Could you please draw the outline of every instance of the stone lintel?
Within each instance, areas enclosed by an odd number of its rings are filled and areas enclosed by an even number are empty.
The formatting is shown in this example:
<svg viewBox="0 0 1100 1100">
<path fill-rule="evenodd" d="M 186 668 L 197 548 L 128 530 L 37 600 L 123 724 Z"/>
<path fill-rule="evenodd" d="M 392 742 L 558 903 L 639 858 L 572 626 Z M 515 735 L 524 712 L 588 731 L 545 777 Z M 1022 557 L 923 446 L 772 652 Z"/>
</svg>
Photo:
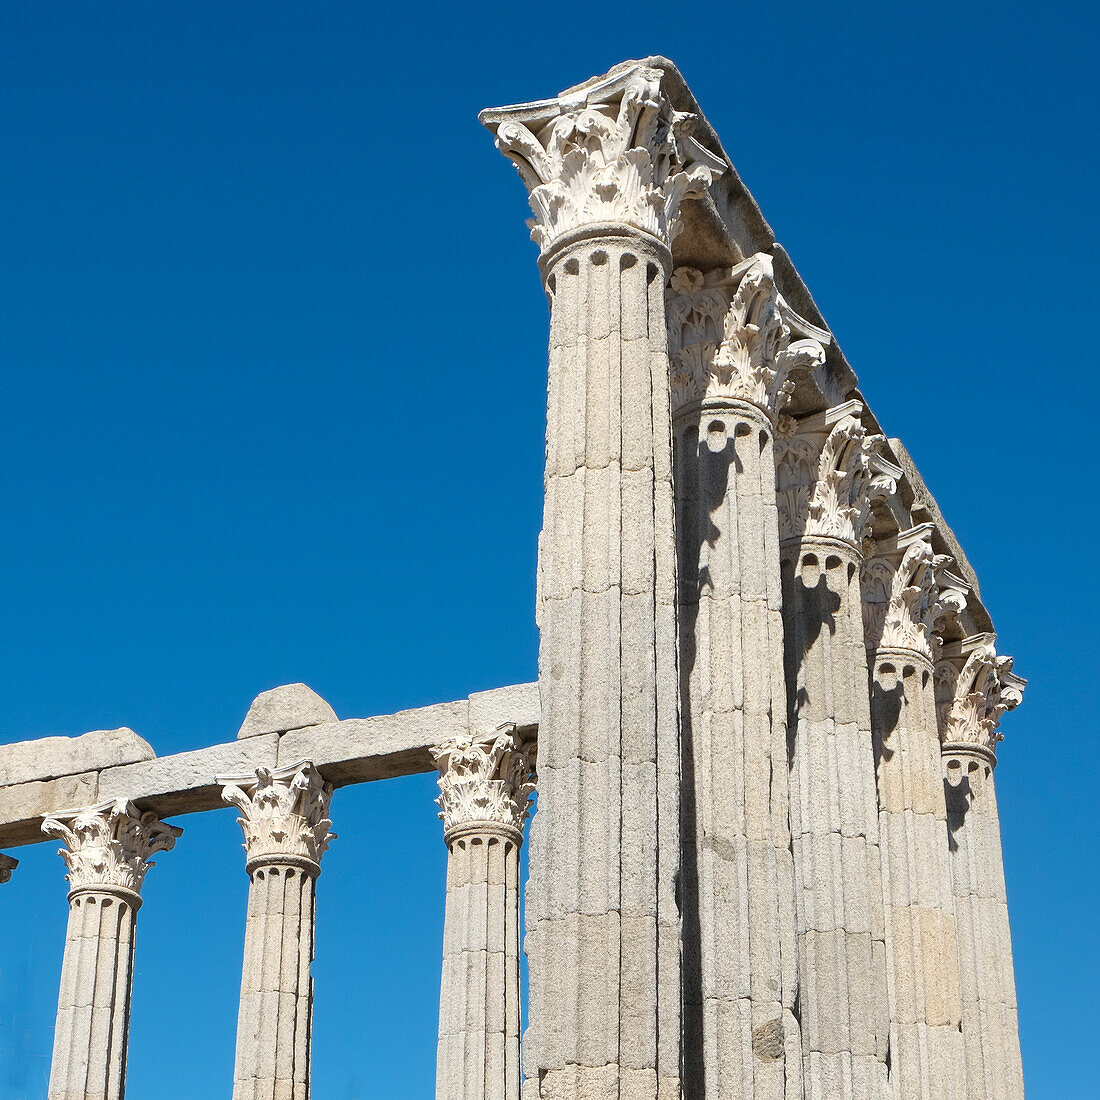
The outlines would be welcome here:
<svg viewBox="0 0 1100 1100">
<path fill-rule="evenodd" d="M 52 736 L 0 746 L 0 788 L 32 781 L 41 781 L 155 758 L 153 748 L 132 729 L 124 728 L 92 731 L 78 736 Z"/>
<path fill-rule="evenodd" d="M 40 827 L 44 816 L 67 808 L 93 805 L 108 799 L 125 798 L 163 818 L 225 807 L 215 775 L 237 774 L 309 758 L 317 765 L 326 781 L 338 786 L 436 770 L 429 747 L 470 729 L 491 730 L 508 721 L 527 732 L 537 728 L 539 717 L 538 686 L 532 683 L 475 693 L 466 699 L 376 717 L 329 722 L 279 734 L 262 734 L 177 754 L 95 769 L 44 781 L 34 780 L 0 787 L 0 846 L 16 846 L 45 840 Z"/>
</svg>

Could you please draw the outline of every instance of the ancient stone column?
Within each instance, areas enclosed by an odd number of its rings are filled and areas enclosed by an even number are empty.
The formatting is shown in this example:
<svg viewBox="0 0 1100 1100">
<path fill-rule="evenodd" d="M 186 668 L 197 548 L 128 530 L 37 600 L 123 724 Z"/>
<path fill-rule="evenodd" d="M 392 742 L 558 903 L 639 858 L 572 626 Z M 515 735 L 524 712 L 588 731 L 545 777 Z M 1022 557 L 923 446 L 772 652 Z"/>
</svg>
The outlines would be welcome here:
<svg viewBox="0 0 1100 1100">
<path fill-rule="evenodd" d="M 680 921 L 675 894 L 680 842 L 676 585 L 669 383 L 664 292 L 682 199 L 700 194 L 725 165 L 688 136 L 690 117 L 674 111 L 661 91 L 662 71 L 633 64 L 548 101 L 481 113 L 529 189 L 541 270 L 551 309 L 545 510 L 539 555 L 540 693 L 539 812 L 533 824 L 526 914 L 530 1025 L 524 1045 L 525 1096 L 557 1100 L 611 1096 L 640 1100 L 680 1096 Z"/>
<path fill-rule="evenodd" d="M 829 336 L 796 316 L 776 291 L 770 256 L 757 254 L 733 269 L 674 271 L 668 296 L 680 590 L 682 752 L 684 803 L 684 1089 L 689 1099 L 802 1097 L 802 1054 L 795 1008 L 797 993 L 794 880 L 790 830 L 779 539 L 775 484 L 774 421 L 787 398 L 792 368 L 811 369 L 824 361 Z"/>
<path fill-rule="evenodd" d="M 10 881 L 13 869 L 18 865 L 18 860 L 0 852 L 0 884 Z"/>
<path fill-rule="evenodd" d="M 219 778 L 223 799 L 239 809 L 250 882 L 238 1022 L 233 1100 L 308 1100 L 310 1093 L 310 1064 L 313 982 L 310 970 L 314 952 L 315 884 L 322 856 L 333 839 L 328 812 L 332 791 L 311 763 L 305 761 L 273 770 L 261 768 L 245 776 Z"/>
<path fill-rule="evenodd" d="M 529 800 L 534 790 L 530 756 L 533 746 L 517 744 L 514 725 L 485 734 L 473 733 L 431 749 L 440 772 L 438 804 L 449 854 L 448 861 L 437 1063 L 436 1100 L 520 1100 L 520 1075 L 519 853 Z"/>
<path fill-rule="evenodd" d="M 954 890 L 961 994 L 962 1035 L 965 1052 L 967 1100 L 1022 1100 L 1024 1093 L 1015 984 L 998 812 L 993 778 L 1000 717 L 1020 702 L 1026 681 L 1011 672 L 1012 658 L 997 656 L 994 636 L 986 633 L 945 648 L 943 659 L 935 665 L 947 807 L 947 840 Z"/>
<path fill-rule="evenodd" d="M 878 440 L 867 437 L 857 417 L 861 407 L 853 402 L 798 423 L 783 419 L 778 440 L 778 500 L 781 536 L 792 829 L 805 1094 L 808 1100 L 870 1100 L 888 1095 L 886 973 L 878 818 L 860 591 L 860 544 L 876 479 L 870 462 Z"/>
<path fill-rule="evenodd" d="M 182 830 L 161 822 L 153 813 L 140 811 L 125 799 L 47 816 L 42 825 L 45 834 L 61 838 L 66 846 L 59 851 L 68 869 L 70 911 L 66 935 L 48 1100 L 120 1100 L 124 1096 L 136 915 L 141 903 L 140 893 L 151 854 L 171 849 Z"/>
<path fill-rule="evenodd" d="M 934 553 L 930 541 L 932 524 L 925 524 L 878 545 L 863 567 L 864 608 L 868 653 L 872 660 L 871 713 L 879 805 L 890 1015 L 890 1078 L 894 1100 L 966 1100 L 965 1070 L 960 1029 L 960 996 L 952 878 L 945 841 L 947 813 L 942 775 L 933 672 L 934 631 L 938 621 L 965 608 L 965 583 L 946 572 L 951 559 Z"/>
</svg>

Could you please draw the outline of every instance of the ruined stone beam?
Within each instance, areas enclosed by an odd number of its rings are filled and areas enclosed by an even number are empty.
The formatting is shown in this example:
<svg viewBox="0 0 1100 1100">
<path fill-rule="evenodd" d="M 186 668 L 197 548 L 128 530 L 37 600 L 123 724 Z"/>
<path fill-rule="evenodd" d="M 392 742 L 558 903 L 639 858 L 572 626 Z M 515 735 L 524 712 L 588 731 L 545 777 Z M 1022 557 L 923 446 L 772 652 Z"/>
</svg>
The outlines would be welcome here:
<svg viewBox="0 0 1100 1100">
<path fill-rule="evenodd" d="M 538 685 L 522 684 L 475 693 L 464 699 L 382 716 L 326 722 L 288 731 L 243 736 L 234 741 L 163 757 L 98 767 L 90 766 L 74 774 L 46 776 L 0 786 L 0 847 L 12 847 L 46 840 L 40 826 L 45 816 L 75 806 L 88 806 L 110 799 L 126 798 L 143 810 L 153 810 L 160 817 L 218 809 L 224 805 L 215 776 L 247 772 L 258 767 L 272 768 L 309 758 L 335 787 L 437 770 L 429 747 L 471 732 L 492 730 L 506 722 L 531 731 L 539 722 Z M 35 742 L 0 747 L 0 756 L 17 748 L 25 752 Z"/>
</svg>

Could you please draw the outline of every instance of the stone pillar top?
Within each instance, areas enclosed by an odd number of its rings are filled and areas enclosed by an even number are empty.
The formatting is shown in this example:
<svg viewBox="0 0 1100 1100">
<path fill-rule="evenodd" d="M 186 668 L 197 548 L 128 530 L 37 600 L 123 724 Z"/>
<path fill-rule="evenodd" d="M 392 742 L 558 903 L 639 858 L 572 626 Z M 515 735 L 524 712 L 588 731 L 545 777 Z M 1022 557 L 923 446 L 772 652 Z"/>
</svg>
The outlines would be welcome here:
<svg viewBox="0 0 1100 1100">
<path fill-rule="evenodd" d="M 728 400 L 751 404 L 761 409 L 773 421 L 780 414 L 794 386 L 789 376 L 796 367 L 811 371 L 824 362 L 831 335 L 798 315 L 780 295 L 775 284 L 772 256 L 759 252 L 734 267 L 703 272 L 690 266 L 675 269 L 665 296 L 669 330 L 672 403 L 674 413 L 704 401 L 717 402 Z"/>
<path fill-rule="evenodd" d="M 780 417 L 777 429 L 777 498 L 781 541 L 807 538 L 839 543 L 858 553 L 871 513 L 873 499 L 893 494 L 903 471 L 884 457 L 885 436 L 868 434 L 859 418 L 864 408 L 860 402 L 852 400 L 807 418 Z"/>
<path fill-rule="evenodd" d="M 601 223 L 630 226 L 653 236 L 669 249 L 679 229 L 680 204 L 684 199 L 702 197 L 708 185 L 728 169 L 726 162 L 690 136 L 697 116 L 674 110 L 661 88 L 664 71 L 641 63 L 628 63 L 555 98 L 481 111 L 478 119 L 495 134 L 497 148 L 515 164 L 529 192 L 534 218 L 529 223 L 532 236 L 544 256 L 561 238 L 575 230 Z"/>
<path fill-rule="evenodd" d="M 456 832 L 485 826 L 518 834 L 517 839 L 521 839 L 529 804 L 535 787 L 532 781 L 533 763 L 532 744 L 517 742 L 516 725 L 508 723 L 488 733 L 470 732 L 430 749 L 440 773 L 438 783 L 440 794 L 436 801 L 440 808 L 438 816 L 443 822 L 448 843 Z"/>
<path fill-rule="evenodd" d="M 67 878 L 73 891 L 104 887 L 117 889 L 139 895 L 147 870 L 154 865 L 148 858 L 157 852 L 171 850 L 183 829 L 163 823 L 153 812 L 143 812 L 126 799 L 102 802 L 87 808 L 62 811 L 49 815 L 43 820 L 42 829 L 47 835 L 61 838 L 67 847 L 58 850 L 68 869 Z"/>
<path fill-rule="evenodd" d="M 0 853 L 0 884 L 10 881 L 12 872 L 17 865 L 19 861 L 13 857 Z"/>
<path fill-rule="evenodd" d="M 938 555 L 933 551 L 931 540 L 933 524 L 925 523 L 898 534 L 893 540 L 864 544 L 865 558 L 862 573 L 866 643 L 869 650 L 903 650 L 913 652 L 932 662 L 938 640 L 935 633 L 943 621 L 965 609 L 969 585 L 950 571 L 954 560 L 948 555 Z"/>
<path fill-rule="evenodd" d="M 936 701 L 943 751 L 976 751 L 995 759 L 996 744 L 1004 738 L 998 728 L 1001 717 L 1020 703 L 1027 681 L 1012 672 L 1013 658 L 997 655 L 994 634 L 981 634 L 944 647 L 943 657 L 935 664 Z"/>
<path fill-rule="evenodd" d="M 242 811 L 238 821 L 242 828 L 249 872 L 260 863 L 282 862 L 301 863 L 314 874 L 319 873 L 320 859 L 335 836 L 330 830 L 331 823 L 328 813 L 333 787 L 324 781 L 311 761 L 302 761 L 276 769 L 260 768 L 243 776 L 217 778 L 217 782 L 223 785 L 222 799 Z"/>
</svg>

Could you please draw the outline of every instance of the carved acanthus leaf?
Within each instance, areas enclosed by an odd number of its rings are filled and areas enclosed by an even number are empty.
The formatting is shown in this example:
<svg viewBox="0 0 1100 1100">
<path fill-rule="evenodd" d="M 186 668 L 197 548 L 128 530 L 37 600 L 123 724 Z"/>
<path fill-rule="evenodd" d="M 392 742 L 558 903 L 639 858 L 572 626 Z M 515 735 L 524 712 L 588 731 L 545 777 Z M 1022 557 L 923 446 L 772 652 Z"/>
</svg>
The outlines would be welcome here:
<svg viewBox="0 0 1100 1100">
<path fill-rule="evenodd" d="M 44 819 L 41 829 L 48 835 L 62 839 L 66 847 L 58 850 L 68 869 L 67 879 L 74 890 L 108 885 L 140 893 L 147 870 L 154 865 L 148 858 L 157 852 L 170 850 L 182 832 L 180 828 L 166 824 L 151 812 L 143 812 L 123 798 L 98 804 L 90 807 L 51 814 Z"/>
<path fill-rule="evenodd" d="M 891 561 L 881 557 L 866 562 L 862 572 L 865 636 L 869 648 L 891 648 L 911 650 L 933 660 L 934 634 L 938 624 L 952 614 L 958 614 L 966 607 L 966 588 L 946 572 L 953 560 L 948 556 L 935 554 L 930 543 L 930 532 L 923 532 L 921 537 L 905 549 L 896 568 Z"/>
<path fill-rule="evenodd" d="M 317 864 L 336 835 L 330 832 L 331 822 L 328 816 L 333 787 L 325 782 L 311 762 L 304 761 L 277 769 L 260 768 L 245 776 L 220 778 L 223 800 L 242 811 L 238 820 L 243 832 L 247 860 L 266 859 L 276 861 L 281 857 L 305 858 Z"/>
<path fill-rule="evenodd" d="M 515 725 L 507 724 L 489 733 L 467 733 L 430 750 L 440 772 L 438 783 L 440 794 L 436 801 L 440 808 L 439 816 L 446 829 L 477 822 L 508 825 L 522 831 L 534 789 L 532 762 L 527 746 L 518 744 Z"/>
<path fill-rule="evenodd" d="M 774 419 L 781 411 L 793 387 L 789 374 L 796 368 L 811 370 L 824 362 L 828 334 L 811 326 L 791 310 L 776 288 L 771 256 L 761 252 L 732 269 L 716 269 L 706 273 L 689 267 L 675 270 L 666 293 L 673 411 L 708 397 L 725 397 L 753 403 Z M 799 331 L 811 334 L 797 340 L 791 337 Z"/>
<path fill-rule="evenodd" d="M 845 414 L 825 434 L 819 430 L 779 432 L 777 451 L 777 497 L 781 539 L 807 536 L 836 538 L 859 547 L 869 520 L 873 499 L 896 492 L 896 469 L 880 457 L 886 439 L 880 435 L 868 436 L 864 427 L 854 415 Z"/>
<path fill-rule="evenodd" d="M 991 640 L 976 646 L 965 659 L 947 658 L 937 663 L 935 671 L 937 710 L 939 716 L 941 737 L 944 742 L 974 744 L 992 751 L 1003 737 L 998 728 L 1001 717 L 1020 703 L 1026 681 L 1012 673 L 1013 658 L 998 656 Z"/>
<path fill-rule="evenodd" d="M 679 212 L 683 199 L 701 197 L 710 183 L 726 171 L 727 165 L 690 136 L 697 116 L 674 110 L 661 90 L 662 70 L 641 66 L 592 85 L 580 95 L 564 96 L 555 102 L 482 111 L 482 121 L 496 132 L 496 147 L 515 163 L 527 188 L 534 217 L 529 223 L 532 237 L 544 252 L 563 234 L 591 223 L 627 224 L 655 235 L 669 248 L 680 227 Z"/>
</svg>

